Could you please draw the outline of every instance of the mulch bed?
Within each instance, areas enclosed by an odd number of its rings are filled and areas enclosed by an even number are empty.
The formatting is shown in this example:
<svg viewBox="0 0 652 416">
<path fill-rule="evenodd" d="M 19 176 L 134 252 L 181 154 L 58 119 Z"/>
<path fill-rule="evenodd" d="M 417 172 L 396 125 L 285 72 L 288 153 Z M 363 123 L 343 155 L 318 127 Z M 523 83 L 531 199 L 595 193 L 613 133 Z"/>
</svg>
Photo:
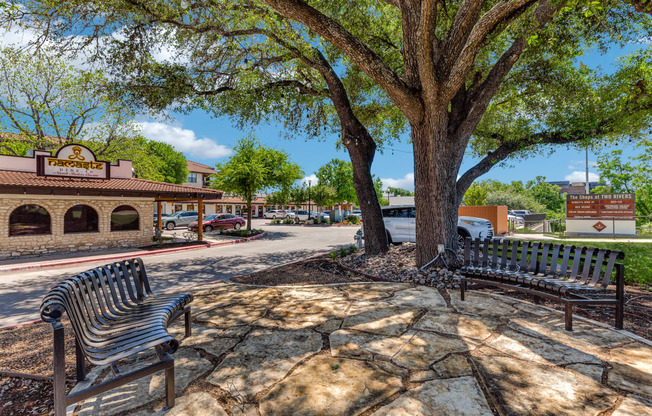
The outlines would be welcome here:
<svg viewBox="0 0 652 416">
<path fill-rule="evenodd" d="M 321 284 L 346 283 L 364 281 L 370 281 L 368 279 L 353 273 L 348 272 L 341 269 L 336 261 L 327 256 L 322 256 L 297 263 L 293 263 L 267 270 L 233 278 L 231 280 L 237 283 L 272 286 L 283 285 L 302 285 Z"/>
<path fill-rule="evenodd" d="M 53 403 L 53 393 L 52 382 L 48 380 L 35 380 L 26 378 L 10 377 L 5 376 L 3 372 L 21 373 L 47 377 L 52 377 L 53 370 L 52 325 L 41 322 L 0 330 L 0 416 L 29 415 L 47 415 L 52 411 Z M 75 379 L 75 344 L 72 329 L 67 320 L 64 320 L 66 353 L 66 371 L 68 379 Z M 68 383 L 68 389 L 72 388 L 74 384 Z"/>
</svg>

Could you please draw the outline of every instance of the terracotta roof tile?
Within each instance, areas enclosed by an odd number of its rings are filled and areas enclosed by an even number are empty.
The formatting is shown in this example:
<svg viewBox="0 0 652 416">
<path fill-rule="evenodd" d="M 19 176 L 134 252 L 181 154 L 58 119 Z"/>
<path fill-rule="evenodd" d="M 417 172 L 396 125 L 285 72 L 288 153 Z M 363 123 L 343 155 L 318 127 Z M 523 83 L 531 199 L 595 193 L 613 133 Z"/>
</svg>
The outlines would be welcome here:
<svg viewBox="0 0 652 416">
<path fill-rule="evenodd" d="M 196 173 L 211 174 L 215 174 L 216 172 L 212 167 L 198 163 L 193 161 L 187 160 L 187 165 L 190 172 Z"/>
<path fill-rule="evenodd" d="M 51 191 L 56 194 L 68 191 L 76 191 L 82 194 L 96 194 L 100 192 L 140 194 L 147 197 L 155 197 L 159 196 L 181 198 L 199 197 L 212 199 L 221 198 L 223 192 L 218 190 L 179 185 L 140 179 L 113 179 L 105 180 L 63 177 L 51 177 L 39 176 L 33 173 L 0 170 L 0 193 L 13 190 L 14 191 L 26 188 L 35 189 L 42 191 Z"/>
</svg>

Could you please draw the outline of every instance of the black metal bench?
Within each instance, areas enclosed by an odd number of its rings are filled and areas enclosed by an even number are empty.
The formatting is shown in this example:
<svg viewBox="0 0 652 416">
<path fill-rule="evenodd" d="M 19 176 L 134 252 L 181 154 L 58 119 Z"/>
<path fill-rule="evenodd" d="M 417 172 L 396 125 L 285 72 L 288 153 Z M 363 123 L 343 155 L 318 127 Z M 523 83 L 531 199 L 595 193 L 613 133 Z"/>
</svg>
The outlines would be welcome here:
<svg viewBox="0 0 652 416">
<path fill-rule="evenodd" d="M 55 416 L 65 416 L 67 406 L 159 371 L 165 370 L 166 404 L 168 408 L 174 407 L 174 359 L 169 355 L 178 349 L 180 342 L 168 333 L 167 326 L 178 317 L 185 315 L 185 337 L 191 336 L 191 311 L 188 305 L 193 299 L 192 294 L 175 294 L 153 295 L 142 260 L 137 258 L 122 261 L 95 268 L 63 281 L 54 286 L 43 299 L 40 310 L 42 320 L 52 324 L 54 340 L 54 388 Z M 85 358 L 94 365 L 110 364 L 114 374 L 113 379 L 66 396 L 64 329 L 61 322 L 62 312 L 67 312 L 74 331 L 76 344 L 76 364 L 77 382 L 85 379 Z M 132 372 L 123 374 L 119 372 L 115 362 L 154 347 L 158 358 L 157 362 Z"/>
<path fill-rule="evenodd" d="M 565 307 L 565 329 L 571 331 L 573 305 L 615 305 L 615 328 L 623 329 L 624 301 L 624 264 L 615 262 L 624 258 L 624 253 L 620 251 L 568 245 L 503 239 L 485 240 L 467 238 L 464 250 L 464 263 L 461 269 L 461 300 L 465 300 L 465 292 L 470 284 L 481 286 L 489 285 L 523 292 L 564 303 Z M 612 279 L 615 270 L 616 293 L 606 290 Z M 595 298 L 596 293 L 603 295 Z"/>
</svg>

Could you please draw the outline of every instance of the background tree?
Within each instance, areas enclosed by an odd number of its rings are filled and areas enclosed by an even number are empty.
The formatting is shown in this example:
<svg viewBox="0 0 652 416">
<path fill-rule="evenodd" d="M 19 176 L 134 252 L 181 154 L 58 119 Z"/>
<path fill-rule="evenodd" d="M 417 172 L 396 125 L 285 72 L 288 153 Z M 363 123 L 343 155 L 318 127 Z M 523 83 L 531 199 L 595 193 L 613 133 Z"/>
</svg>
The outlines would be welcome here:
<svg viewBox="0 0 652 416">
<path fill-rule="evenodd" d="M 615 150 L 605 155 L 598 158 L 598 170 L 601 180 L 607 181 L 608 185 L 596 188 L 592 191 L 595 193 L 636 193 L 636 215 L 643 216 L 648 216 L 652 215 L 652 141 L 645 139 L 637 144 L 637 147 L 642 150 L 640 155 L 633 157 L 631 161 L 623 160 L 622 150 Z"/>
<path fill-rule="evenodd" d="M 335 203 L 337 195 L 336 190 L 332 186 L 320 183 L 311 189 L 311 195 L 312 199 L 317 206 L 322 207 L 329 207 Z M 317 219 L 318 221 L 321 219 L 318 215 Z"/>
<path fill-rule="evenodd" d="M 386 191 L 396 196 L 414 196 L 414 192 L 406 190 L 401 188 L 393 187 L 388 187 Z"/>
<path fill-rule="evenodd" d="M 133 121 L 135 113 L 108 90 L 106 77 L 99 71 L 84 71 L 74 68 L 64 60 L 44 51 L 39 54 L 29 55 L 12 48 L 5 48 L 0 51 L 0 154 L 25 156 L 29 150 L 53 150 L 69 143 L 80 143 L 90 148 L 99 159 L 115 163 L 119 159 L 132 160 L 134 170 L 139 178 L 181 184 L 187 178 L 187 165 L 185 157 L 170 145 L 145 139 Z"/>
<path fill-rule="evenodd" d="M 487 187 L 480 183 L 474 182 L 467 190 L 464 196 L 463 201 L 464 204 L 470 206 L 482 206 L 487 205 L 487 201 L 488 191 Z"/>
<path fill-rule="evenodd" d="M 332 187 L 335 191 L 335 197 L 333 203 L 338 204 L 342 204 L 347 203 L 356 205 L 357 201 L 357 197 L 354 186 L 354 182 L 353 167 L 351 162 L 346 162 L 339 159 L 333 159 L 319 168 L 315 173 L 320 184 L 326 185 Z M 374 194 L 375 196 L 375 187 Z"/>
<path fill-rule="evenodd" d="M 297 180 L 304 176 L 298 164 L 292 162 L 286 152 L 277 150 L 260 145 L 256 137 L 242 137 L 234 149 L 234 153 L 228 161 L 216 165 L 216 173 L 213 177 L 211 187 L 242 197 L 246 201 L 248 214 L 247 223 L 247 230 L 251 231 L 251 204 L 257 193 L 262 192 L 274 187 L 287 188 Z"/>
</svg>

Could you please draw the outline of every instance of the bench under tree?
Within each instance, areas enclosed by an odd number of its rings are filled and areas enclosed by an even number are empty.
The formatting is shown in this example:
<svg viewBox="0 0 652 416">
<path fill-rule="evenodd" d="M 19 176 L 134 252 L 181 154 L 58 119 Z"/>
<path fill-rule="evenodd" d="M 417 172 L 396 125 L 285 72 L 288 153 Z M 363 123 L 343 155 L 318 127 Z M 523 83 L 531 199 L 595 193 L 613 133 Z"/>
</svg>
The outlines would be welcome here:
<svg viewBox="0 0 652 416">
<path fill-rule="evenodd" d="M 476 239 L 466 238 L 464 250 L 464 262 L 461 270 L 461 300 L 465 300 L 465 291 L 475 286 L 493 286 L 523 292 L 543 298 L 563 303 L 565 307 L 565 330 L 572 330 L 573 305 L 599 305 L 615 307 L 615 328 L 623 329 L 624 301 L 624 265 L 615 261 L 624 259 L 624 253 L 620 251 L 570 245 L 503 239 Z M 606 289 L 613 279 L 615 283 L 615 292 Z"/>
<path fill-rule="evenodd" d="M 98 267 L 62 281 L 52 288 L 43 299 L 40 310 L 42 320 L 52 324 L 54 343 L 54 404 L 55 416 L 65 416 L 67 406 L 157 372 L 165 370 L 166 407 L 174 407 L 175 396 L 174 387 L 174 359 L 170 356 L 179 348 L 179 341 L 167 332 L 167 326 L 181 315 L 185 316 L 185 337 L 191 336 L 191 311 L 188 305 L 193 299 L 192 294 L 173 294 L 153 295 L 142 260 L 137 258 Z M 114 375 L 112 379 L 66 396 L 64 329 L 61 321 L 64 311 L 68 315 L 75 336 L 76 354 L 76 381 L 85 380 L 85 359 L 96 366 L 111 365 Z M 158 359 L 152 364 L 128 373 L 120 373 L 116 362 L 153 348 Z"/>
</svg>

